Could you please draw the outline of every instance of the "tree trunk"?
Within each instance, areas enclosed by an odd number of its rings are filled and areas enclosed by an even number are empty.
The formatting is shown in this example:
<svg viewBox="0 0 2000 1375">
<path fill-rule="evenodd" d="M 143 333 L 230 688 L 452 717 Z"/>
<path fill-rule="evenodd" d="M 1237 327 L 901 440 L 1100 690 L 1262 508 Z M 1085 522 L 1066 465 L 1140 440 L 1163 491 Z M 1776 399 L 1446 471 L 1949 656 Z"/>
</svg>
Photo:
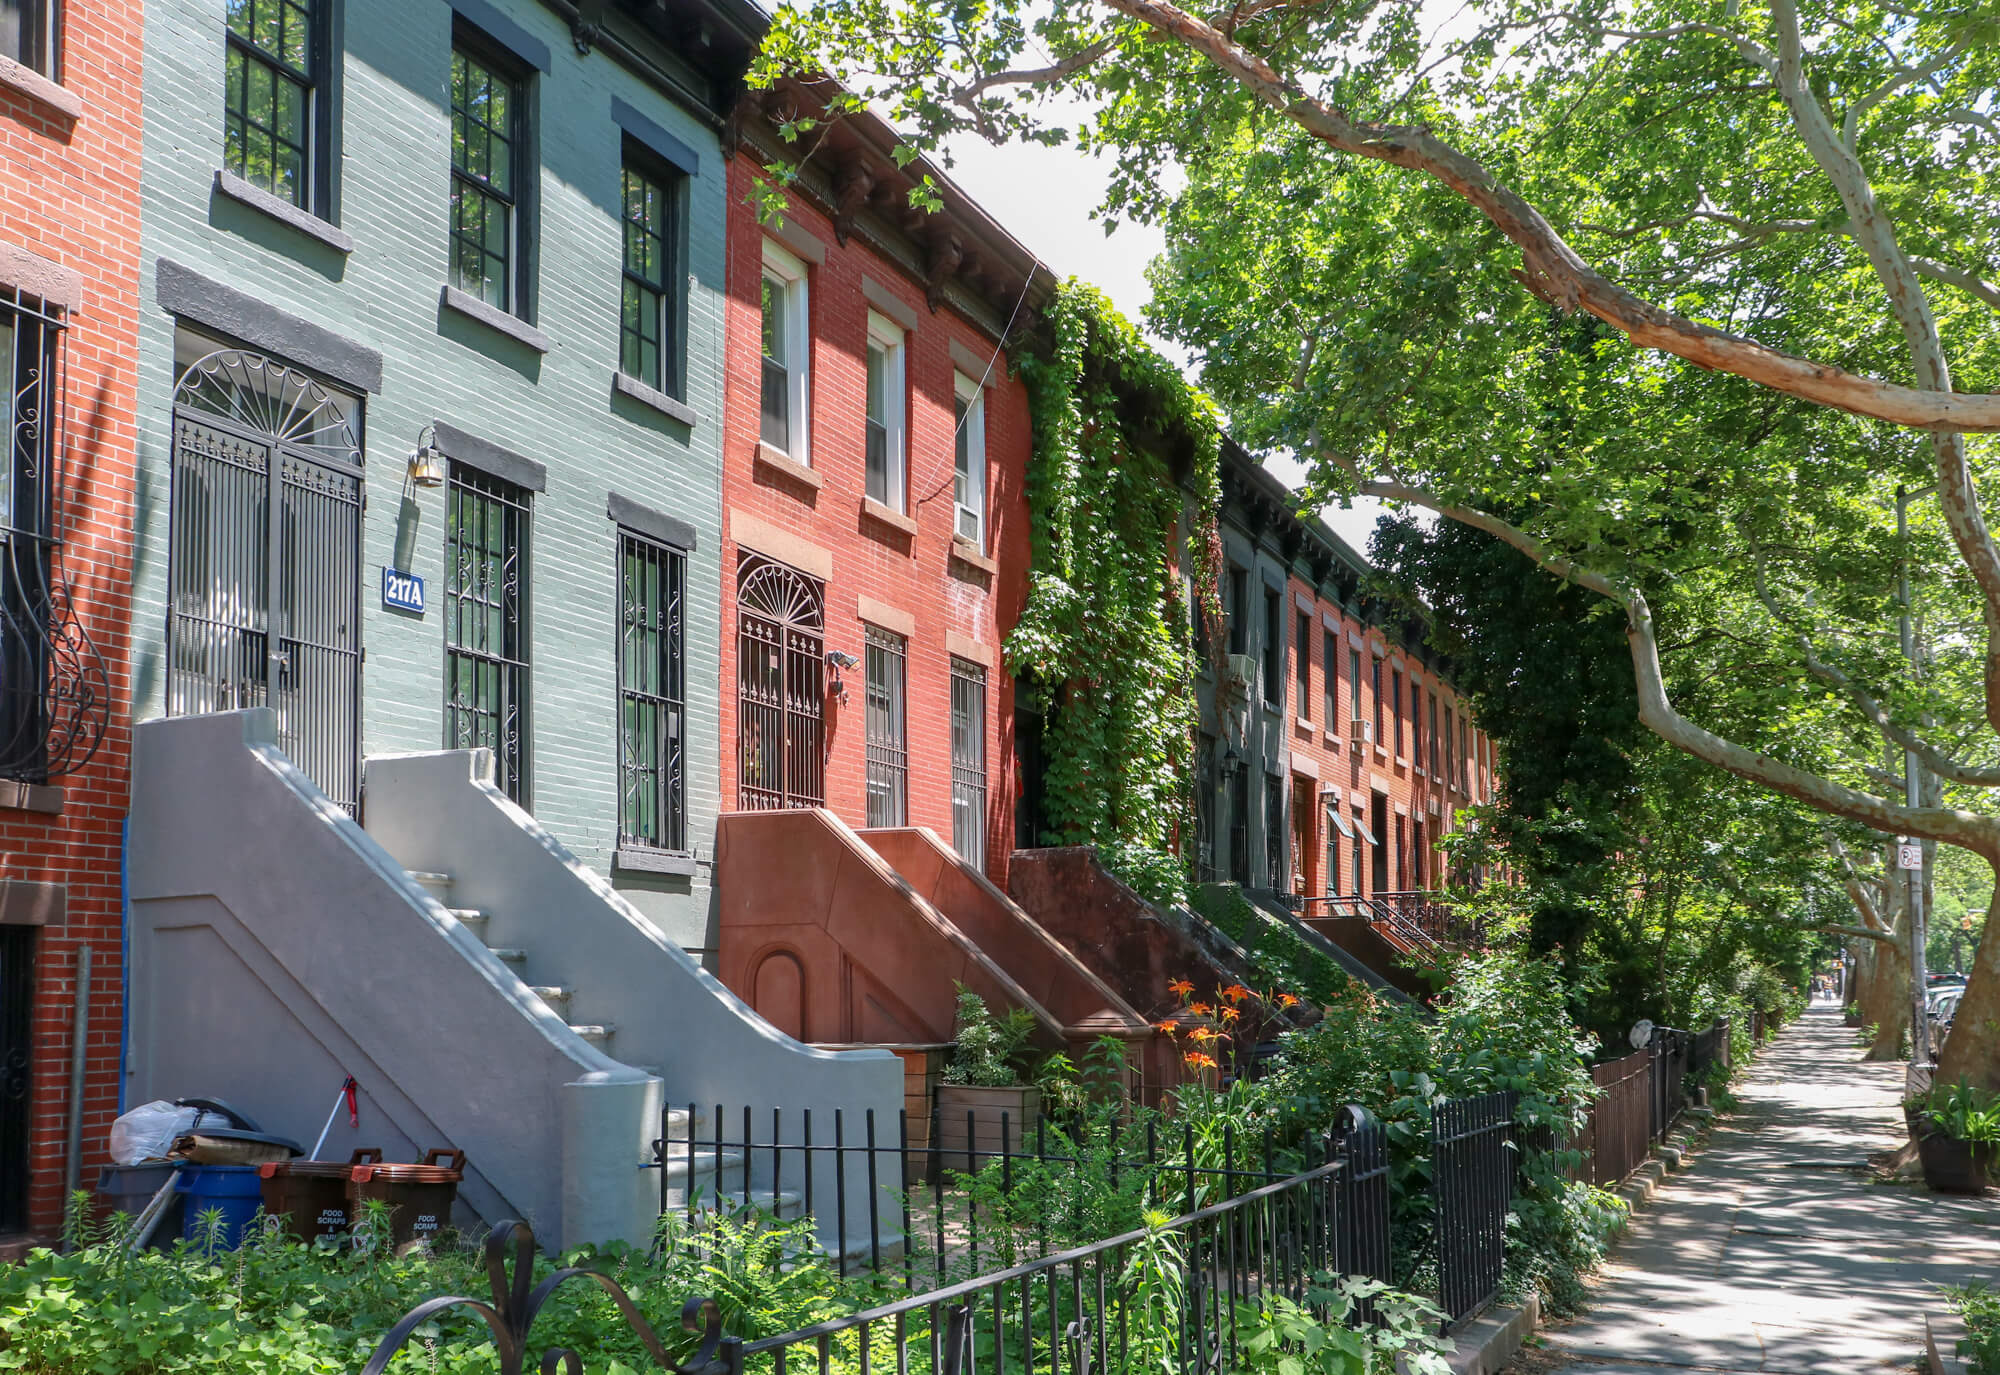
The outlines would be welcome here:
<svg viewBox="0 0 2000 1375">
<path fill-rule="evenodd" d="M 1863 989 L 1862 1022 L 1875 1027 L 1875 1036 L 1863 1059 L 1871 1061 L 1892 1061 L 1900 1059 L 1909 1019 L 1909 966 L 1907 952 L 1909 925 L 1906 912 L 1899 912 L 1894 930 L 1895 942 L 1872 942 L 1874 954 Z"/>
<path fill-rule="evenodd" d="M 1989 1091 L 2000 1092 L 2000 922 L 1994 915 L 2000 911 L 2000 874 L 1996 874 L 1995 892 L 1989 906 L 1985 929 L 1968 973 L 1968 983 L 1953 1020 L 1952 1030 L 1941 1052 L 1935 1080 L 1949 1085 L 1963 1080 Z"/>
</svg>

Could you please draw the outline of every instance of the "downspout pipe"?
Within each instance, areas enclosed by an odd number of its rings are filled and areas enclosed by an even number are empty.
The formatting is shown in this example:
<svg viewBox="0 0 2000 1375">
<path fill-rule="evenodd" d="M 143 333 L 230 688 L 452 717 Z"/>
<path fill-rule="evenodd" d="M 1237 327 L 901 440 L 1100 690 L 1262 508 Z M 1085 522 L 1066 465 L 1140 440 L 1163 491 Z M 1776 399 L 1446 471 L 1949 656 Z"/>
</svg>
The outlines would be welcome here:
<svg viewBox="0 0 2000 1375">
<path fill-rule="evenodd" d="M 92 966 L 92 949 L 87 942 L 78 946 L 74 960 L 74 1002 L 67 1116 L 67 1139 L 64 1170 L 63 1203 L 66 1214 L 80 1183 L 83 1110 Z"/>
</svg>

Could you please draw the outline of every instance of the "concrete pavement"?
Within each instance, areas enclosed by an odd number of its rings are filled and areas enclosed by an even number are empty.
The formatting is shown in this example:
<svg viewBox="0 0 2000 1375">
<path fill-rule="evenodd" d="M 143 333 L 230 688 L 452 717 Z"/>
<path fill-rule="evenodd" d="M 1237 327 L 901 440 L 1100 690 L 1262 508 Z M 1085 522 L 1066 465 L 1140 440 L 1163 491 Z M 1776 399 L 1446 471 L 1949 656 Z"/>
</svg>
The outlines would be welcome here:
<svg viewBox="0 0 2000 1375">
<path fill-rule="evenodd" d="M 1565 1375 L 1662 1375 L 1663 1370 L 1797 1375 L 1908 1370 L 1922 1349 L 1924 1311 L 1942 1312 L 1936 1285 L 2000 1279 L 2000 1199 L 1950 1199 L 1913 1184 L 1873 1184 L 1865 1159 L 1906 1139 L 1900 1113 L 1903 1064 L 1865 1064 L 1836 1006 L 1818 1004 L 1768 1046 L 1737 1087 L 1743 1110 L 1719 1122 L 1710 1142 L 1686 1170 L 1665 1180 L 1648 1211 L 1639 1214 L 1594 1288 L 1592 1307 L 1569 1325 L 1548 1331 L 1546 1351 L 1523 1359 L 1546 1371 L 1558 1354 Z"/>
</svg>

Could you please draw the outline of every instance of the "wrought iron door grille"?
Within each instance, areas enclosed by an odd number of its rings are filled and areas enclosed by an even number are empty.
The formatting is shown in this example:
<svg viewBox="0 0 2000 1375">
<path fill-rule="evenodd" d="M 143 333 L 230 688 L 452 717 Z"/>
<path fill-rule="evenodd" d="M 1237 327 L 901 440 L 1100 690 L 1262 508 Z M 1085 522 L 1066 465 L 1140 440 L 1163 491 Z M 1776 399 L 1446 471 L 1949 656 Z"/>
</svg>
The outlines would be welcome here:
<svg viewBox="0 0 2000 1375">
<path fill-rule="evenodd" d="M 61 567 L 64 415 L 63 320 L 60 311 L 0 287 L 0 434 L 8 442 L 0 460 L 0 544 L 4 544 L 4 564 L 0 566 L 0 776 L 36 784 L 79 769 L 94 755 L 108 723 L 109 695 L 107 668 L 75 612 L 70 589 Z"/>
<path fill-rule="evenodd" d="M 822 585 L 795 569 L 746 553 L 739 570 L 739 805 L 746 810 L 812 807 L 824 804 L 824 597 Z"/>
<path fill-rule="evenodd" d="M 1284 781 L 1276 775 L 1267 775 L 1265 795 L 1265 837 L 1267 845 L 1267 885 L 1273 892 L 1283 892 L 1289 887 L 1286 855 Z"/>
<path fill-rule="evenodd" d="M 867 823 L 870 827 L 896 827 L 906 825 L 908 760 L 906 726 L 906 640 L 902 637 L 868 625 L 865 648 L 865 707 Z"/>
<path fill-rule="evenodd" d="M 530 502 L 526 490 L 477 470 L 454 464 L 451 470 L 446 538 L 446 748 L 488 747 L 494 753 L 497 784 L 521 807 L 529 806 L 528 749 L 529 715 L 529 649 L 526 589 Z"/>
<path fill-rule="evenodd" d="M 987 776 L 985 741 L 986 703 L 986 670 L 981 666 L 953 657 L 950 666 L 952 754 L 952 794 L 953 846 L 973 869 L 984 870 L 986 863 Z"/>
<path fill-rule="evenodd" d="M 684 755 L 685 714 L 684 631 L 685 555 L 630 532 L 622 532 L 620 567 L 621 632 L 618 649 L 620 691 L 620 843 L 672 851 L 686 850 Z"/>
<path fill-rule="evenodd" d="M 351 400 L 331 392 L 308 375 L 259 355 L 223 348 L 187 364 L 176 390 L 170 526 L 167 711 L 171 716 L 270 706 L 284 751 L 332 801 L 352 813 L 359 801 L 360 541 L 363 482 Z"/>
</svg>

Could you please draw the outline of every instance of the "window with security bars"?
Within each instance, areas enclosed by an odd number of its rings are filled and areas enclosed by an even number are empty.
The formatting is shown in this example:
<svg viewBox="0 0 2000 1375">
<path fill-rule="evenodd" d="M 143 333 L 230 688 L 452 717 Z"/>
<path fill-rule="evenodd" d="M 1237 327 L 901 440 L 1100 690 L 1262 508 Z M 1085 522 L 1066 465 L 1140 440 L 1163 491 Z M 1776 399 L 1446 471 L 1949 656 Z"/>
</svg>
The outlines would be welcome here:
<svg viewBox="0 0 2000 1375">
<path fill-rule="evenodd" d="M 1283 779 L 1276 774 L 1267 774 L 1265 794 L 1265 834 L 1267 853 L 1266 883 L 1271 890 L 1283 892 L 1289 887 L 1289 868 L 1287 860 L 1287 839 L 1285 825 L 1285 792 Z"/>
<path fill-rule="evenodd" d="M 987 771 L 986 762 L 986 670 L 982 667 L 953 657 L 950 665 L 953 845 L 963 859 L 975 869 L 984 870 L 986 863 Z"/>
<path fill-rule="evenodd" d="M 450 273 L 452 285 L 505 312 L 523 313 L 517 284 L 524 216 L 520 193 L 524 177 L 525 115 L 524 82 L 518 72 L 462 33 L 455 41 L 451 61 Z"/>
<path fill-rule="evenodd" d="M 620 845 L 676 852 L 686 852 L 684 608 L 687 560 L 681 551 L 628 531 L 620 531 L 620 635 L 617 654 L 620 689 Z"/>
<path fill-rule="evenodd" d="M 57 0 L 0 0 L 0 55 L 11 59 L 32 72 L 59 80 L 57 68 L 59 6 Z"/>
<path fill-rule="evenodd" d="M 871 626 L 866 628 L 865 659 L 865 731 L 867 824 L 871 827 L 895 827 L 907 824 L 906 643 L 904 637 Z M 956 762 L 956 719 L 954 715 L 954 758 Z"/>
<path fill-rule="evenodd" d="M 529 494 L 519 486 L 456 463 L 450 473 L 446 527 L 445 637 L 446 641 L 445 738 L 446 748 L 486 747 L 493 751 L 497 784 L 517 805 L 529 806 L 528 751 L 529 713 L 529 647 L 526 586 L 529 527 Z"/>
<path fill-rule="evenodd" d="M 623 231 L 621 301 L 620 369 L 624 374 L 659 391 L 678 396 L 682 390 L 678 284 L 680 180 L 660 173 L 628 147 L 621 175 L 621 195 Z"/>
<path fill-rule="evenodd" d="M 226 0 L 225 168 L 248 182 L 300 207 L 318 211 L 319 146 L 323 117 L 321 8 L 322 0 Z"/>
</svg>

